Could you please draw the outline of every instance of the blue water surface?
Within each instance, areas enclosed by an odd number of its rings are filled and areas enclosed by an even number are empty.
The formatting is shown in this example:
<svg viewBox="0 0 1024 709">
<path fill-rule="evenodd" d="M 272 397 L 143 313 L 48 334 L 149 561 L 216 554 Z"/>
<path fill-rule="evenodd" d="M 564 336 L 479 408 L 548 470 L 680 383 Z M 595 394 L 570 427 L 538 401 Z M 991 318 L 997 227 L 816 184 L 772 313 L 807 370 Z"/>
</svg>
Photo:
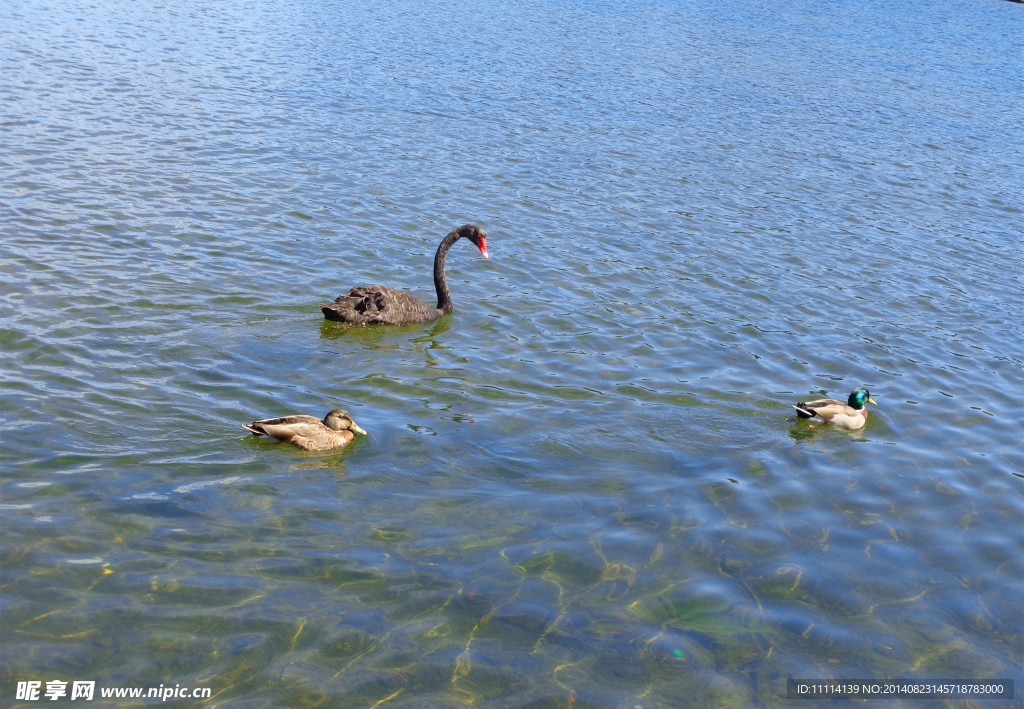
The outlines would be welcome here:
<svg viewBox="0 0 1024 709">
<path fill-rule="evenodd" d="M 77 705 L 69 697 L 25 699 L 25 682 L 95 681 L 94 706 L 152 706 L 101 695 L 113 688 L 210 690 L 160 704 L 211 707 L 794 707 L 877 701 L 787 698 L 790 678 L 1015 680 L 1017 697 L 888 697 L 886 707 L 1019 706 L 1022 681 L 1022 310 L 1024 5 L 1004 1 L 868 2 L 397 2 L 365 7 L 342 2 L 7 2 L 0 10 L 0 415 L 1 705 Z M 325 322 L 317 306 L 356 285 L 383 283 L 431 300 L 431 258 L 443 234 L 467 221 L 487 228 L 490 260 L 459 242 L 446 261 L 457 310 L 429 325 L 347 329 Z M 369 434 L 343 450 L 312 454 L 250 437 L 239 424 L 284 413 L 322 413 L 342 405 Z M 866 427 L 853 433 L 794 422 L 793 402 L 826 396 L 843 399 L 858 385 L 876 398 Z"/>
</svg>

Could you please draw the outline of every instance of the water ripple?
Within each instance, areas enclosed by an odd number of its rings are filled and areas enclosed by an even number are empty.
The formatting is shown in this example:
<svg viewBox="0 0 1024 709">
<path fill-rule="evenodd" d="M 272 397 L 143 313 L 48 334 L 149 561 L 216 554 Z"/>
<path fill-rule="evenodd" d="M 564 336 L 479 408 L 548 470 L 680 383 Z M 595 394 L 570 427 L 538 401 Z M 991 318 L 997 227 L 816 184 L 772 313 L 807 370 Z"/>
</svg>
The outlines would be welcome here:
<svg viewBox="0 0 1024 709">
<path fill-rule="evenodd" d="M 1012 65 L 1020 19 L 1013 3 L 905 8 L 877 2 L 851 7 L 566 3 L 556 21 L 543 3 L 470 4 L 455 11 L 432 2 L 358 8 L 330 3 L 37 7 L 17 1 L 0 11 L 7 42 L 0 56 L 0 148 L 6 179 L 0 202 L 0 346 L 3 350 L 3 589 L 8 642 L 5 681 L 97 679 L 112 686 L 210 686 L 222 705 L 359 706 L 370 704 L 673 705 L 681 695 L 714 707 L 778 703 L 788 677 L 1018 677 L 1020 536 L 1019 380 L 1024 369 L 1017 120 L 1021 78 Z M 458 244 L 447 261 L 457 312 L 426 326 L 342 329 L 323 320 L 315 305 L 357 285 L 383 282 L 431 298 L 430 259 L 442 234 L 468 220 L 488 228 L 490 261 Z M 292 412 L 322 413 L 344 405 L 370 434 L 343 451 L 309 454 L 246 435 L 240 422 Z M 863 384 L 880 403 L 860 433 L 792 426 L 792 403 L 810 396 L 843 396 Z"/>
</svg>

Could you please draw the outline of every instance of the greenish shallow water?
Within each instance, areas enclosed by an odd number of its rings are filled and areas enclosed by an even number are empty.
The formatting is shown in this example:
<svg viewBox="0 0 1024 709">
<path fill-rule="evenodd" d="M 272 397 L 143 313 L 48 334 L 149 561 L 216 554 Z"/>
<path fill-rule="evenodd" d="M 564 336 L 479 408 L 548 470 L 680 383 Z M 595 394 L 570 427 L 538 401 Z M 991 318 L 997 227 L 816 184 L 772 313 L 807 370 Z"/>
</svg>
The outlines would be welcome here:
<svg viewBox="0 0 1024 709">
<path fill-rule="evenodd" d="M 212 707 L 780 707 L 820 705 L 786 698 L 786 678 L 1008 678 L 1022 688 L 1022 300 L 1022 6 L 996 0 L 967 3 L 472 3 L 397 2 L 376 10 L 335 3 L 14 3 L 0 8 L 0 198 L 3 383 L 0 705 L 18 707 L 18 681 L 97 681 L 95 701 L 41 700 L 51 706 L 153 706 L 98 697 L 99 687 L 210 687 L 212 699 L 161 704 Z M 430 297 L 430 259 L 442 234 L 468 220 L 488 228 L 490 261 L 460 243 L 447 260 L 457 312 L 428 326 L 346 330 L 324 323 L 316 304 L 356 285 L 382 282 Z M 314 455 L 243 436 L 240 422 L 292 412 L 322 413 L 342 404 L 370 434 L 343 451 Z M 816 395 L 844 396 L 861 384 L 879 401 L 865 430 L 852 433 L 793 425 L 791 403 Z M 885 706 L 1012 706 L 1016 701 L 914 698 Z"/>
</svg>

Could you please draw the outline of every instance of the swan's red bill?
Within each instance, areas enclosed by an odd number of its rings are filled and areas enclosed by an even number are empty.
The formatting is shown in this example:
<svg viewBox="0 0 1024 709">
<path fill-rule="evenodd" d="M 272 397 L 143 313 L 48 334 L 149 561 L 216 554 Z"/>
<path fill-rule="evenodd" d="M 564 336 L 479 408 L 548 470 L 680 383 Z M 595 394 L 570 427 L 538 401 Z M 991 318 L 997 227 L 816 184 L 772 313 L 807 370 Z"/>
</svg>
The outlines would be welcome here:
<svg viewBox="0 0 1024 709">
<path fill-rule="evenodd" d="M 479 241 L 478 247 L 481 253 L 484 258 L 489 258 L 489 257 L 486 245 L 486 239 L 482 237 Z"/>
</svg>

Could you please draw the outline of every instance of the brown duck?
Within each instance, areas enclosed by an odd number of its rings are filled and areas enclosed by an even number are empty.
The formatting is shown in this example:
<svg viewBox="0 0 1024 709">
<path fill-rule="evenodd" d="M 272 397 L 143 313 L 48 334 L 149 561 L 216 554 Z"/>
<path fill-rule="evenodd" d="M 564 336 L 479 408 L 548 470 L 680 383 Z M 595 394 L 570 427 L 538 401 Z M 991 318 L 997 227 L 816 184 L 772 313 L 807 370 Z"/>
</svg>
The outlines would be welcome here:
<svg viewBox="0 0 1024 709">
<path fill-rule="evenodd" d="M 286 442 L 308 451 L 319 451 L 342 447 L 354 440 L 356 433 L 366 435 L 366 431 L 354 423 L 348 411 L 341 409 L 333 409 L 322 420 L 310 415 L 293 415 L 256 421 L 242 426 L 255 435 L 265 435 L 282 442 Z"/>
</svg>

